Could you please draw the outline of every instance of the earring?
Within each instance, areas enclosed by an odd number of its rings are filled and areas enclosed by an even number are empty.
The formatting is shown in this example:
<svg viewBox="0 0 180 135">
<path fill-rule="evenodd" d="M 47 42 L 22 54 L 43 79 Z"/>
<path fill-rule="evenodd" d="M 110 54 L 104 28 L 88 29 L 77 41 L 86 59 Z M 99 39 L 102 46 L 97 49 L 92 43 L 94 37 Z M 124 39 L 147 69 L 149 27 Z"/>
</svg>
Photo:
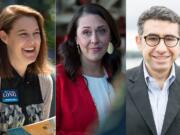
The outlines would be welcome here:
<svg viewBox="0 0 180 135">
<path fill-rule="evenodd" d="M 112 54 L 114 50 L 114 47 L 112 43 L 110 42 L 109 42 L 107 50 L 107 53 Z"/>
<path fill-rule="evenodd" d="M 80 48 L 80 47 L 77 43 L 77 48 L 79 55 L 81 53 Z"/>
</svg>

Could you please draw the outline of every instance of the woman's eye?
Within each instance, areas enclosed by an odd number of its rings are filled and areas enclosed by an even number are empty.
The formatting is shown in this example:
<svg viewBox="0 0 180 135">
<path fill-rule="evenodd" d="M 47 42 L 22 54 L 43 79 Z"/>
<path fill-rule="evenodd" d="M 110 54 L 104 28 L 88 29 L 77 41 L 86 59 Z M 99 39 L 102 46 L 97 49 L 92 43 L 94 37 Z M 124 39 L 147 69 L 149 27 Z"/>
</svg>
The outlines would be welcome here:
<svg viewBox="0 0 180 135">
<path fill-rule="evenodd" d="M 34 35 L 40 35 L 40 32 L 35 32 Z"/>
<path fill-rule="evenodd" d="M 40 32 L 36 32 L 32 34 L 35 36 L 40 36 Z"/>
<path fill-rule="evenodd" d="M 98 29 L 97 32 L 101 34 L 102 34 L 106 33 L 106 29 Z"/>
<path fill-rule="evenodd" d="M 19 35 L 23 37 L 27 36 L 29 34 L 25 33 L 20 33 Z"/>
<path fill-rule="evenodd" d="M 83 31 L 82 33 L 83 35 L 87 35 L 87 36 L 91 35 L 91 31 Z"/>
</svg>

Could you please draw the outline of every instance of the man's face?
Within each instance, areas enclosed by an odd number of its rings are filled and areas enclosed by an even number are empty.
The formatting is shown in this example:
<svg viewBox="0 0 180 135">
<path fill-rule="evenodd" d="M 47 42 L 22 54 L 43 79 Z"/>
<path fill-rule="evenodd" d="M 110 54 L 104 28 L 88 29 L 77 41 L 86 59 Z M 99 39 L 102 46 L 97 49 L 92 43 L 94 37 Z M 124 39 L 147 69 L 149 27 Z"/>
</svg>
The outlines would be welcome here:
<svg viewBox="0 0 180 135">
<path fill-rule="evenodd" d="M 163 38 L 168 36 L 172 37 L 171 36 L 179 37 L 179 36 L 178 32 L 179 28 L 177 23 L 170 23 L 169 21 L 153 20 L 147 20 L 144 24 L 144 31 L 142 36 L 141 37 L 139 36 L 136 37 L 136 40 L 138 47 L 142 54 L 147 68 L 150 74 L 153 74 L 153 72 L 159 72 L 170 71 L 172 65 L 178 56 L 180 52 L 180 48 L 179 41 L 176 46 L 172 47 L 167 47 L 163 39 L 160 39 L 160 40 L 159 44 L 153 47 L 149 46 L 146 41 L 145 42 L 144 36 L 151 35 L 160 36 L 158 37 Z"/>
</svg>

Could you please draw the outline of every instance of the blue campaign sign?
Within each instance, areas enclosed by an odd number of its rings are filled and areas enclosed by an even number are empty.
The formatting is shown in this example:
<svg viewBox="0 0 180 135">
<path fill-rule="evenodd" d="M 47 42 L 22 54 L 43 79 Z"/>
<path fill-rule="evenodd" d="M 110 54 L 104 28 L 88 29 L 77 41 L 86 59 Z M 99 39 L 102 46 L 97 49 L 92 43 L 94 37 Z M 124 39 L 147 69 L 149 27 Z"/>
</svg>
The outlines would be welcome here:
<svg viewBox="0 0 180 135">
<path fill-rule="evenodd" d="M 15 89 L 8 89 L 4 90 L 1 90 L 2 102 L 6 103 L 13 102 L 18 102 L 19 101 L 18 94 L 17 90 Z"/>
</svg>

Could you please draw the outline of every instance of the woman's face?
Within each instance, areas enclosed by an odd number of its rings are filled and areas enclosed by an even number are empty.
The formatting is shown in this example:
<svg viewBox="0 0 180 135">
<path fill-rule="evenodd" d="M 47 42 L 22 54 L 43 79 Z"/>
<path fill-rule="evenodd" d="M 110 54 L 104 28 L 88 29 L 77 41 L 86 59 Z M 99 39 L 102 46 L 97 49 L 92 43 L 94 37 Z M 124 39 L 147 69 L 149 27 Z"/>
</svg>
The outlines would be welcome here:
<svg viewBox="0 0 180 135">
<path fill-rule="evenodd" d="M 107 50 L 108 45 L 110 41 L 110 30 L 108 25 L 105 20 L 98 15 L 90 14 L 86 14 L 79 18 L 77 27 L 76 40 L 77 45 L 81 46 L 80 47 L 81 52 L 81 56 L 83 60 L 92 61 L 94 62 L 101 61 L 102 57 L 103 57 Z"/>
<path fill-rule="evenodd" d="M 15 21 L 12 27 L 12 28 L 8 34 L 5 33 L 4 42 L 6 43 L 7 47 L 8 54 L 11 64 L 15 65 L 19 64 L 20 65 L 26 65 L 26 66 L 34 62 L 35 62 L 39 52 L 41 41 L 40 30 L 37 21 L 34 17 L 23 16 Z"/>
</svg>

